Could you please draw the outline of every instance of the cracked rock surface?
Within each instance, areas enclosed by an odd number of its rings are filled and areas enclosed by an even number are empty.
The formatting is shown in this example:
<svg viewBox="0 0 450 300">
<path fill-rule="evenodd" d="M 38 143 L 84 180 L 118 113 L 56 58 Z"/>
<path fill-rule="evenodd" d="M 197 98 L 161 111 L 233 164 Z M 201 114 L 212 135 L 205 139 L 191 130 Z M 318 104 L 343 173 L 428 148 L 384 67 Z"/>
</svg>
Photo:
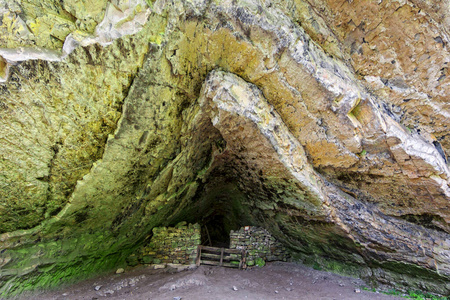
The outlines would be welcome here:
<svg viewBox="0 0 450 300">
<path fill-rule="evenodd" d="M 391 285 L 400 289 L 419 288 L 445 295 L 450 294 L 450 172 L 447 159 L 450 149 L 447 63 L 450 58 L 447 47 L 449 22 L 444 1 L 269 1 L 257 0 L 235 1 L 194 0 L 120 1 L 0 1 L 0 248 L 0 293 L 15 294 L 25 290 L 50 287 L 116 267 L 146 239 L 154 226 L 170 226 L 182 221 L 202 223 L 220 219 L 225 230 L 251 224 L 264 227 L 291 249 L 296 260 Z"/>
</svg>

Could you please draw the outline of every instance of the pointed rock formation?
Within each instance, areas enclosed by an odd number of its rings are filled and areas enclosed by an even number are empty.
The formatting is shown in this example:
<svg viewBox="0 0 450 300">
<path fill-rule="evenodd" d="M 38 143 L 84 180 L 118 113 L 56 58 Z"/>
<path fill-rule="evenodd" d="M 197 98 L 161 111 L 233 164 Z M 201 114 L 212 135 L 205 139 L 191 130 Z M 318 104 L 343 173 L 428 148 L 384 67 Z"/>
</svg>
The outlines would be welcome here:
<svg viewBox="0 0 450 300">
<path fill-rule="evenodd" d="M 264 227 L 291 251 L 296 260 L 406 289 L 417 288 L 445 295 L 450 294 L 450 171 L 448 166 L 450 113 L 447 98 L 450 93 L 447 74 L 448 13 L 439 1 L 278 1 L 120 0 L 84 2 L 74 1 L 0 1 L 0 243 L 0 293 L 4 295 L 57 285 L 118 267 L 146 239 L 154 227 L 174 225 L 182 221 L 211 225 L 218 230 L 228 231 L 247 224 Z"/>
</svg>

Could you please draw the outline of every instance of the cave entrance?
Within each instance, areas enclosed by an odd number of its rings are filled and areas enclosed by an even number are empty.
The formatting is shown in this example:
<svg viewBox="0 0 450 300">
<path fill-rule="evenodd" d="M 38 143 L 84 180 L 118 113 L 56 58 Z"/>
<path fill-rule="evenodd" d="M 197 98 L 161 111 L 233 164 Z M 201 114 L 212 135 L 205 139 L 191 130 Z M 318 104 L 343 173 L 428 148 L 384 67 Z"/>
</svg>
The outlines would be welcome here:
<svg viewBox="0 0 450 300">
<path fill-rule="evenodd" d="M 214 215 L 206 222 L 201 226 L 201 244 L 204 245 L 221 248 L 229 248 L 230 242 L 229 233 L 223 225 L 224 221 L 224 216 L 220 215 Z"/>
<path fill-rule="evenodd" d="M 185 208 L 173 222 L 184 221 L 191 223 L 198 223 L 201 227 L 201 244 L 207 246 L 228 248 L 230 244 L 230 230 L 238 230 L 242 227 L 260 224 L 264 225 L 265 221 L 262 217 L 262 209 L 254 203 L 272 202 L 272 195 L 275 195 L 272 186 L 266 187 L 264 175 L 265 173 L 266 163 L 272 163 L 277 157 L 277 153 L 273 154 L 273 148 L 267 142 L 264 137 L 258 138 L 257 129 L 253 123 L 240 122 L 240 130 L 227 141 L 219 130 L 212 125 L 211 119 L 207 115 L 204 120 L 197 122 L 202 130 L 196 131 L 191 141 L 197 143 L 192 151 L 192 160 L 195 156 L 198 161 L 192 166 L 199 170 L 195 194 L 190 196 L 189 200 L 183 203 Z M 270 164 L 270 174 L 277 174 L 280 166 Z M 233 125 L 230 130 L 234 131 L 236 126 Z M 261 208 L 273 207 L 269 204 Z M 260 155 L 264 158 L 259 160 Z M 285 167 L 281 166 L 283 172 Z"/>
<path fill-rule="evenodd" d="M 203 190 L 199 200 L 202 206 L 204 205 L 208 208 L 203 212 L 200 222 L 201 228 L 202 245 L 222 248 L 229 248 L 230 242 L 230 230 L 237 230 L 243 226 L 248 225 L 248 213 L 246 208 L 242 206 L 243 201 L 242 198 L 246 196 L 238 189 L 236 182 L 228 180 L 226 182 L 222 181 L 220 185 L 213 179 Z"/>
<path fill-rule="evenodd" d="M 210 173 L 208 179 L 204 184 L 196 198 L 195 202 L 198 209 L 197 221 L 201 227 L 202 245 L 222 248 L 229 248 L 230 244 L 230 234 L 231 230 L 238 230 L 242 227 L 254 223 L 251 214 L 248 204 L 248 196 L 239 188 L 240 184 L 240 177 L 233 172 L 232 163 L 219 163 Z"/>
</svg>

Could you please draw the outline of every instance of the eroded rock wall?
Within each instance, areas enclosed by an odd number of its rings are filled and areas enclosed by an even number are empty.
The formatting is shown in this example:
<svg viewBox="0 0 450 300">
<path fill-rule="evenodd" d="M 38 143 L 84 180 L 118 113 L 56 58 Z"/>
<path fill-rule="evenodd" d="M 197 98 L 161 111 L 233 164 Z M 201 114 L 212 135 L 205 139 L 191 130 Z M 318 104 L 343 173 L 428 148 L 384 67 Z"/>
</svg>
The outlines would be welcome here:
<svg viewBox="0 0 450 300">
<path fill-rule="evenodd" d="M 197 1 L 87 1 L 82 5 L 75 1 L 1 1 L 0 78 L 1 167 L 0 182 L 0 276 L 2 294 L 17 293 L 27 289 L 52 286 L 117 266 L 139 246 L 155 226 L 173 225 L 181 221 L 195 223 L 221 212 L 226 228 L 254 224 L 266 228 L 302 261 L 319 263 L 341 272 L 357 274 L 369 280 L 424 289 L 443 294 L 450 294 L 450 212 L 448 118 L 450 114 L 447 98 L 448 22 L 444 3 L 436 1 Z"/>
</svg>

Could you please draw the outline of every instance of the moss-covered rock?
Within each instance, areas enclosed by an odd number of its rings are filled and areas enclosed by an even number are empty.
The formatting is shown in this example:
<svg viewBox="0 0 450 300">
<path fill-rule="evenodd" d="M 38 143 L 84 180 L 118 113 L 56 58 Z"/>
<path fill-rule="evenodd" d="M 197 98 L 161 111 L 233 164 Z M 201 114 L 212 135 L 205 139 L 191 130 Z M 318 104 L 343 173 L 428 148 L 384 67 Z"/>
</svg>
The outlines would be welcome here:
<svg viewBox="0 0 450 300">
<path fill-rule="evenodd" d="M 0 276 L 1 294 L 15 294 L 27 289 L 44 288 L 87 277 L 124 263 L 156 227 L 172 226 L 180 222 L 219 222 L 225 231 L 249 224 L 265 227 L 303 261 L 342 272 L 361 266 L 363 277 L 418 287 L 444 294 L 450 292 L 449 227 L 449 170 L 446 163 L 448 114 L 445 99 L 447 26 L 436 9 L 425 4 L 375 3 L 368 1 L 179 1 L 0 1 L 0 148 Z M 397 41 L 404 31 L 414 53 L 411 57 Z M 422 7 L 442 25 L 426 19 L 418 10 Z"/>
</svg>

